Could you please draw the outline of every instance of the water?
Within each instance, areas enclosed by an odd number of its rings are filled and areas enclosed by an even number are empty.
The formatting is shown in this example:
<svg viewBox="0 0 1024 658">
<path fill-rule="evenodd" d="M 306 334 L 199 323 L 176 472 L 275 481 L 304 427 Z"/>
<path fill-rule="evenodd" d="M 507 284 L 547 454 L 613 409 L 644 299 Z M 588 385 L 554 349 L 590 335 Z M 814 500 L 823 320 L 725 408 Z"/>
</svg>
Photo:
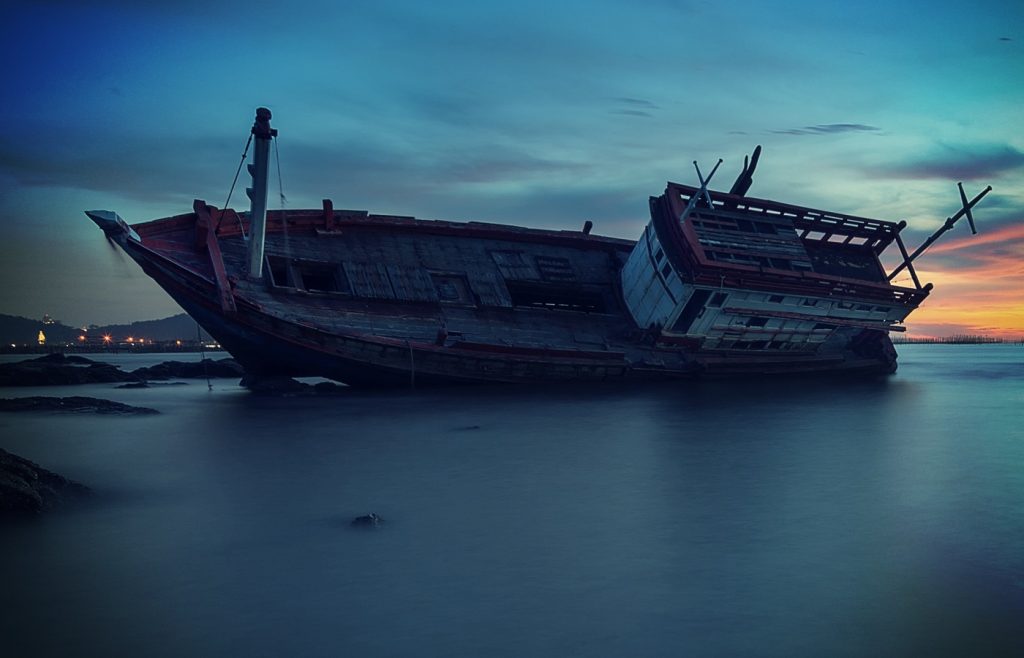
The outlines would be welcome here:
<svg viewBox="0 0 1024 658">
<path fill-rule="evenodd" d="M 3 414 L 0 418 L 0 446 L 94 487 L 100 496 L 84 508 L 0 528 L 0 627 L 5 655 L 485 656 L 1023 655 L 1024 588 L 1024 347 L 907 345 L 896 377 L 868 382 L 709 383 L 579 391 L 496 389 L 361 393 L 326 399 L 253 397 L 227 380 L 137 391 L 98 386 L 0 390 L 0 395 L 91 395 L 160 409 L 160 416 L 120 417 Z M 350 518 L 373 511 L 387 520 L 378 531 L 350 529 Z"/>
</svg>

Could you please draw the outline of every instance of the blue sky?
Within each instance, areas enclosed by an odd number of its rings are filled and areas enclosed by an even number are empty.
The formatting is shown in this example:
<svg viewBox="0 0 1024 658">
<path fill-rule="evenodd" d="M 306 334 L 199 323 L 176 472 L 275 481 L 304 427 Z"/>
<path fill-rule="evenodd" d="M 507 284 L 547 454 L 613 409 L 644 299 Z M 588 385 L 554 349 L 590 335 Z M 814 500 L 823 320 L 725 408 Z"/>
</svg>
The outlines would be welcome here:
<svg viewBox="0 0 1024 658">
<path fill-rule="evenodd" d="M 35 316 L 48 313 L 73 324 L 154 318 L 179 311 L 134 265 L 119 261 L 81 210 L 107 207 L 133 222 L 187 212 L 194 197 L 222 205 L 258 104 L 273 109 L 288 208 L 315 207 L 327 196 L 339 207 L 456 220 L 485 220 L 572 229 L 591 219 L 600 233 L 635 239 L 647 220 L 647 197 L 661 192 L 667 179 L 693 183 L 692 159 L 709 167 L 721 156 L 720 185 L 727 188 L 747 153 L 759 142 L 765 149 L 751 195 L 911 223 L 907 242 L 915 244 L 958 208 L 957 180 L 973 193 L 989 183 L 996 189 L 977 211 L 981 231 L 999 231 L 1001 262 L 968 243 L 925 260 L 938 288 L 920 313 L 935 332 L 1023 329 L 1024 234 L 1024 4 L 1011 2 L 759 3 L 733 2 L 296 2 L 270 7 L 238 2 L 39 2 L 10 4 L 0 27 L 5 101 L 0 107 L 0 210 L 6 230 L 0 248 L 4 284 L 0 312 Z M 991 319 L 956 320 L 971 294 L 995 291 Z M 940 285 L 954 273 L 961 277 L 945 292 Z"/>
</svg>

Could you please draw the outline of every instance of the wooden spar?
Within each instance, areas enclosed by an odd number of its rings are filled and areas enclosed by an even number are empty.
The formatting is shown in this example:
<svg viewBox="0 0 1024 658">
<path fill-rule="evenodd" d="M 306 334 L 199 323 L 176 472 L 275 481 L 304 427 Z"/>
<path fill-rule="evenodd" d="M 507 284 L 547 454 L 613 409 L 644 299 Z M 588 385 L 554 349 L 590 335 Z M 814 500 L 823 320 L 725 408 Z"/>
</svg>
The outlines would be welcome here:
<svg viewBox="0 0 1024 658">
<path fill-rule="evenodd" d="M 709 207 L 713 207 L 712 201 L 707 189 L 707 187 L 723 160 L 719 159 L 715 166 L 711 171 L 706 179 L 702 175 L 696 160 L 693 162 L 701 185 L 696 194 L 691 197 L 685 209 L 678 219 L 680 223 L 685 222 L 686 218 L 695 207 L 699 199 L 703 197 L 706 201 Z"/>
<path fill-rule="evenodd" d="M 744 166 L 729 192 L 730 194 L 743 197 L 752 185 L 752 177 L 757 165 L 762 148 L 761 145 L 757 145 L 751 157 L 744 156 Z"/>
<path fill-rule="evenodd" d="M 944 224 L 910 255 L 905 257 L 904 261 L 888 275 L 887 280 L 891 281 L 905 268 L 909 268 L 914 260 L 936 241 L 939 237 L 952 228 L 961 217 L 967 214 L 973 233 L 976 233 L 971 210 L 986 194 L 993 189 L 990 185 L 968 202 L 962 187 L 962 183 L 958 183 L 963 204 L 962 208 L 952 216 L 947 219 Z"/>
<path fill-rule="evenodd" d="M 237 311 L 232 290 L 226 270 L 217 235 L 217 226 L 224 211 L 219 211 L 216 220 L 210 211 L 211 207 L 201 200 L 195 199 L 193 205 L 196 216 L 196 247 L 201 249 L 205 246 L 214 273 L 221 309 L 225 315 L 233 314 Z"/>
<path fill-rule="evenodd" d="M 907 264 L 907 268 L 915 285 L 918 289 L 922 288 L 920 281 L 912 264 L 909 260 L 909 256 L 905 245 L 899 233 L 897 233 L 895 239 L 902 256 Z"/>
<path fill-rule="evenodd" d="M 259 279 L 262 275 L 268 184 L 270 139 L 277 136 L 277 130 L 270 128 L 271 111 L 261 107 L 256 110 L 256 119 L 251 131 L 255 139 L 254 152 L 254 163 L 248 166 L 248 170 L 253 180 L 253 186 L 245 191 L 251 200 L 250 218 L 251 234 L 249 238 L 248 257 L 248 273 L 251 278 Z"/>
</svg>

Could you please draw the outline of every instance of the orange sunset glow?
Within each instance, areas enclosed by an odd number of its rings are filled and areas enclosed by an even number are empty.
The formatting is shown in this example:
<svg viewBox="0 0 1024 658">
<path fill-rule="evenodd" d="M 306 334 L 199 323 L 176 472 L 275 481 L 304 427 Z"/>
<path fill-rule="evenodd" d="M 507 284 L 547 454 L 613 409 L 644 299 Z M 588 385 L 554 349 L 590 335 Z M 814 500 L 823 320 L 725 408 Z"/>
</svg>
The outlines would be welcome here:
<svg viewBox="0 0 1024 658">
<path fill-rule="evenodd" d="M 961 333 L 982 335 L 1007 340 L 1017 340 L 1024 336 L 1024 224 L 1014 224 L 987 231 L 980 227 L 979 235 L 961 235 L 937 243 L 922 256 L 918 263 L 917 273 L 922 282 L 932 282 L 936 287 L 927 300 L 907 319 L 908 335 L 915 337 L 945 336 Z M 895 282 L 901 285 L 912 285 L 909 276 L 901 275 Z"/>
</svg>

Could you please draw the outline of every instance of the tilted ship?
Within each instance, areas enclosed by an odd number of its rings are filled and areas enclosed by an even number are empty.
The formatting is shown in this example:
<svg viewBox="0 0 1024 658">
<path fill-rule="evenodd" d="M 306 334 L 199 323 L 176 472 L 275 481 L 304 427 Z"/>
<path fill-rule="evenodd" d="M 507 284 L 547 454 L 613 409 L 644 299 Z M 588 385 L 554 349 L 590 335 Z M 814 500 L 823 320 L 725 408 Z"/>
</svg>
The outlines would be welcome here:
<svg viewBox="0 0 1024 658">
<path fill-rule="evenodd" d="M 110 210 L 86 213 L 255 378 L 320 376 L 356 386 L 401 386 L 455 383 L 635 380 L 806 373 L 890 373 L 896 370 L 896 354 L 889 336 L 929 294 L 932 285 L 920 283 L 912 261 L 964 215 L 975 230 L 971 210 L 992 187 L 969 200 L 960 185 L 961 209 L 911 254 L 899 235 L 906 223 L 851 216 L 746 196 L 761 149 L 757 148 L 727 193 L 707 187 L 721 160 L 705 179 L 697 166 L 699 187 L 668 182 L 663 194 L 650 199 L 650 220 L 637 242 L 592 234 L 589 221 L 579 231 L 534 229 L 486 223 L 438 221 L 337 209 L 326 199 L 321 209 L 266 211 L 272 114 L 260 107 L 249 139 L 253 147 L 249 212 L 220 209 L 196 199 L 191 213 L 130 225 Z M 903 259 L 899 267 L 887 274 L 878 256 L 895 241 Z M 914 287 L 896 286 L 891 281 L 906 268 Z"/>
</svg>

